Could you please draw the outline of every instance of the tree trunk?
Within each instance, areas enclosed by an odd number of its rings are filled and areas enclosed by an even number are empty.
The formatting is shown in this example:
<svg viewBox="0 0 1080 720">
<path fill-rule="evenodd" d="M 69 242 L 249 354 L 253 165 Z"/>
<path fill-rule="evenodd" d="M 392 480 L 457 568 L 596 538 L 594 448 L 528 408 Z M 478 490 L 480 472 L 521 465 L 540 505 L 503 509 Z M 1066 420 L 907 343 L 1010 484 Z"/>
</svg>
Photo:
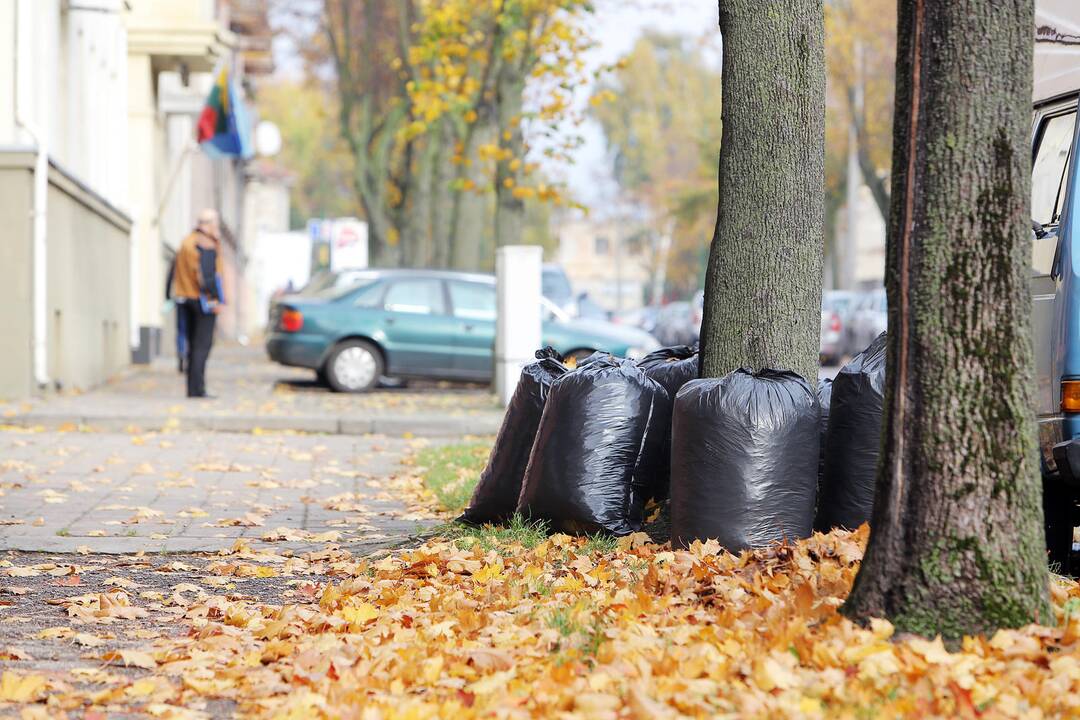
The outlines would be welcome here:
<svg viewBox="0 0 1080 720">
<path fill-rule="evenodd" d="M 864 111 L 855 100 L 855 88 L 848 88 L 848 105 L 855 130 L 858 163 L 864 182 L 870 189 L 876 205 L 886 225 L 888 224 L 890 204 L 889 189 L 885 181 L 878 173 L 869 153 Z"/>
<path fill-rule="evenodd" d="M 1049 611 L 1032 383 L 1033 365 L 1027 273 L 1030 256 L 1030 106 L 1032 75 L 1032 0 L 900 0 L 899 11 L 891 218 L 888 245 L 889 347 L 882 454 L 868 549 L 843 613 L 856 620 L 887 616 L 902 631 L 952 638 L 1054 619 Z"/>
<path fill-rule="evenodd" d="M 477 271 L 481 266 L 482 238 L 485 226 L 491 227 L 488 197 L 479 191 L 462 189 L 454 192 L 450 224 L 452 229 L 450 244 L 451 267 L 458 270 Z M 478 188 L 484 185 L 487 177 L 483 165 L 475 156 L 476 146 L 493 140 L 496 135 L 490 122 L 472 128 L 465 136 L 462 155 L 464 162 L 458 166 L 456 181 L 470 181 Z"/>
<path fill-rule="evenodd" d="M 496 164 L 496 182 L 495 239 L 496 247 L 521 244 L 524 221 L 524 200 L 515 194 L 521 175 L 519 168 L 524 161 L 524 145 L 522 127 L 523 97 L 525 86 L 525 76 L 517 61 L 503 61 L 496 76 L 496 94 L 498 145 L 501 152 Z"/>
<path fill-rule="evenodd" d="M 434 163 L 439 139 L 433 133 L 410 141 L 413 151 L 403 171 L 402 202 L 398 209 L 399 225 L 402 229 L 402 241 L 405 266 L 423 268 L 430 267 L 433 259 L 433 249 L 430 223 L 433 188 Z"/>
<path fill-rule="evenodd" d="M 456 139 L 450 119 L 445 118 L 440 121 L 437 133 L 431 139 L 439 144 L 434 159 L 431 213 L 431 229 L 433 249 L 432 267 L 447 268 L 450 262 L 450 246 L 452 231 L 451 217 L 454 200 L 452 195 L 455 191 L 451 187 L 454 170 L 451 160 L 454 153 L 454 146 Z"/>
<path fill-rule="evenodd" d="M 720 25 L 723 36 L 723 124 L 719 174 L 721 192 L 706 278 L 706 298 L 702 336 L 702 375 L 718 377 L 740 367 L 792 369 L 811 381 L 817 378 L 824 232 L 824 156 L 825 72 L 822 0 L 720 0 Z"/>
</svg>

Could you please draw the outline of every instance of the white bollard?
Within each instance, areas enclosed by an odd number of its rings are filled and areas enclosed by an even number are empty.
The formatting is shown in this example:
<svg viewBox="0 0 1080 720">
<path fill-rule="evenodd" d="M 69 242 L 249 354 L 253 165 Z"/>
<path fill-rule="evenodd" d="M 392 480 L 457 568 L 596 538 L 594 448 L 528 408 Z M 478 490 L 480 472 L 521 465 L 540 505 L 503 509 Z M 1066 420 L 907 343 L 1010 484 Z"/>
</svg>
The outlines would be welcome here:
<svg viewBox="0 0 1080 720">
<path fill-rule="evenodd" d="M 495 390 L 501 404 L 507 406 L 514 392 L 523 366 L 532 361 L 536 350 L 540 348 L 542 340 L 541 305 L 542 248 L 538 246 L 506 246 L 497 249 L 496 260 L 497 314 L 495 349 Z"/>
</svg>

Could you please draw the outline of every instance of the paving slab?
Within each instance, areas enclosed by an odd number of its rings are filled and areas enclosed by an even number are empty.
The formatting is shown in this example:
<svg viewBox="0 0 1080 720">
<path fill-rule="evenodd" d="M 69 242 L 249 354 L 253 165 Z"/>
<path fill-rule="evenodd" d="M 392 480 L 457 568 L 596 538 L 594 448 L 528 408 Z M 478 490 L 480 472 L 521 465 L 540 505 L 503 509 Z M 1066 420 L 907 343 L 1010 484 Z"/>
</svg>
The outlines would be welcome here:
<svg viewBox="0 0 1080 720">
<path fill-rule="evenodd" d="M 368 550 L 399 543 L 436 523 L 429 515 L 409 505 L 399 483 L 409 470 L 401 462 L 426 440 L 371 436 L 205 433 L 158 433 L 38 432 L 0 431 L 0 550 L 114 554 L 135 553 L 211 552 L 228 549 L 239 539 L 302 551 L 331 543 Z"/>
<path fill-rule="evenodd" d="M 313 371 L 285 367 L 270 362 L 259 347 L 229 346 L 214 349 L 208 368 L 208 387 L 217 397 L 207 400 L 191 400 L 184 396 L 184 380 L 171 359 L 162 359 L 149 366 L 132 366 L 107 383 L 86 392 L 63 392 L 25 401 L 0 402 L 0 425 L 57 430 L 85 428 L 106 432 L 147 431 L 292 432 L 358 435 L 367 433 L 437 437 L 496 434 L 503 416 L 487 386 L 416 381 L 404 387 L 384 388 L 365 394 L 337 394 L 315 381 Z"/>
</svg>

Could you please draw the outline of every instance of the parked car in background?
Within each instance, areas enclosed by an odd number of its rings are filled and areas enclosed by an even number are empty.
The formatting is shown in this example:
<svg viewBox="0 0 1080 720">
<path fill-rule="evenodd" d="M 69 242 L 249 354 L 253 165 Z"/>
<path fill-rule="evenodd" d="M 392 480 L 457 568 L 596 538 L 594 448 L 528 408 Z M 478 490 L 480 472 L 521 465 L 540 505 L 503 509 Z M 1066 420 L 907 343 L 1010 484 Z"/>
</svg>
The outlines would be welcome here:
<svg viewBox="0 0 1080 720">
<path fill-rule="evenodd" d="M 676 301 L 663 306 L 658 313 L 654 334 L 663 346 L 680 345 L 692 345 L 698 341 L 699 327 L 694 327 L 692 307 L 690 302 Z"/>
<path fill-rule="evenodd" d="M 611 321 L 616 324 L 632 327 L 636 327 L 650 333 L 655 331 L 656 325 L 660 310 L 659 306 L 646 306 L 632 310 L 624 311 L 613 316 Z"/>
<path fill-rule="evenodd" d="M 852 351 L 848 343 L 848 328 L 857 295 L 850 291 L 834 290 L 824 292 L 822 300 L 820 346 L 821 363 L 825 365 L 837 364 Z"/>
<path fill-rule="evenodd" d="M 271 359 L 284 365 L 312 368 L 336 391 L 355 392 L 372 389 L 381 377 L 490 381 L 493 375 L 496 308 L 495 279 L 491 275 L 419 270 L 371 270 L 357 283 L 338 290 L 326 290 L 315 296 L 290 296 L 273 306 L 266 349 Z M 570 317 L 552 301 L 541 298 L 542 342 L 566 356 L 584 357 L 597 350 L 624 357 L 640 357 L 660 347 L 656 339 L 647 332 L 602 321 Z"/>
<path fill-rule="evenodd" d="M 695 336 L 695 342 L 699 341 L 700 337 L 701 329 L 703 318 L 704 290 L 699 290 L 693 296 L 690 302 L 691 306 L 691 326 L 693 327 Z"/>
<path fill-rule="evenodd" d="M 848 347 L 850 353 L 855 354 L 865 349 L 880 333 L 885 331 L 888 325 L 886 293 L 883 287 L 861 295 L 855 303 L 848 325 Z"/>
<path fill-rule="evenodd" d="M 542 267 L 542 281 L 541 294 L 550 301 L 570 313 L 575 298 L 571 283 L 565 271 L 560 265 L 553 263 L 545 263 Z"/>
<path fill-rule="evenodd" d="M 373 270 L 367 269 L 355 269 L 351 270 L 331 271 L 320 272 L 311 277 L 307 284 L 293 294 L 293 296 L 308 297 L 315 297 L 349 287 L 356 284 L 371 274 Z"/>
<path fill-rule="evenodd" d="M 605 320 L 609 317 L 608 311 L 591 299 L 587 293 L 575 293 L 569 278 L 561 266 L 554 263 L 545 263 L 542 268 L 542 295 L 572 317 L 578 317 Z"/>
</svg>

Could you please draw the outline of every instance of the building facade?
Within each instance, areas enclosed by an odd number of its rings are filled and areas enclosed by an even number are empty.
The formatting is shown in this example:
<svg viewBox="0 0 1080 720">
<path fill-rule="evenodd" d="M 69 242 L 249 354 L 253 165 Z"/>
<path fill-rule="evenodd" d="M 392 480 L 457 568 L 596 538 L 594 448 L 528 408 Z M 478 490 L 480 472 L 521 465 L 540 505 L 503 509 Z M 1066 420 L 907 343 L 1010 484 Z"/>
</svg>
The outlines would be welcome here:
<svg viewBox="0 0 1080 720">
<path fill-rule="evenodd" d="M 176 247 L 193 226 L 193 218 L 203 207 L 217 208 L 223 219 L 226 294 L 233 299 L 220 319 L 220 335 L 242 336 L 245 327 L 245 199 L 248 163 L 241 159 L 207 157 L 195 144 L 197 120 L 209 92 L 213 71 L 225 63 L 243 79 L 246 66 L 256 75 L 272 71 L 266 0 L 0 0 L 0 301 L 6 309 L 0 319 L 0 398 L 14 398 L 60 390 L 80 390 L 100 383 L 132 361 L 147 362 L 162 351 L 162 332 L 173 320 L 164 311 L 166 275 Z"/>
<path fill-rule="evenodd" d="M 131 336 L 133 362 L 146 363 L 172 346 L 174 315 L 163 311 L 165 281 L 172 259 L 183 238 L 193 230 L 194 218 L 202 208 L 215 208 L 222 218 L 225 307 L 218 319 L 218 334 L 224 338 L 245 339 L 251 326 L 251 293 L 245 273 L 250 251 L 246 197 L 250 163 L 242 158 L 211 158 L 196 146 L 196 125 L 214 80 L 214 71 L 227 62 L 242 88 L 249 89 L 258 77 L 273 71 L 266 0 L 129 0 L 129 76 L 130 170 L 132 178 L 133 255 L 131 285 L 134 323 Z"/>
<path fill-rule="evenodd" d="M 15 398 L 54 390 L 79 389 L 95 385 L 128 363 L 130 243 L 129 180 L 127 164 L 127 43 L 124 0 L 82 0 L 77 4 L 56 0 L 0 0 L 0 301 L 5 309 L 0 321 L 0 398 Z"/>
<path fill-rule="evenodd" d="M 653 278 L 650 239 L 652 235 L 637 224 L 611 219 L 607 220 L 573 217 L 561 220 L 557 225 L 558 245 L 556 260 L 564 269 L 572 284 L 575 294 L 587 293 L 590 299 L 609 312 L 618 312 L 640 308 L 644 305 Z"/>
</svg>

